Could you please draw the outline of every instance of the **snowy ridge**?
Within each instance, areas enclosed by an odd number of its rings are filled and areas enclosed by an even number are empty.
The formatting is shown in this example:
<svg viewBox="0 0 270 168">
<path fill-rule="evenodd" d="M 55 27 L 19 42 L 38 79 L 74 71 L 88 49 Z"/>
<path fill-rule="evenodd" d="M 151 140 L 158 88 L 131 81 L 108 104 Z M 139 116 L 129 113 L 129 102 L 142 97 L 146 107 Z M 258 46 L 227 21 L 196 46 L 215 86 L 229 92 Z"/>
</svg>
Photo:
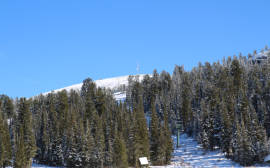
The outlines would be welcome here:
<svg viewBox="0 0 270 168">
<path fill-rule="evenodd" d="M 269 57 L 270 57 L 270 51 L 265 51 L 261 53 L 259 53 L 251 58 L 253 59 L 251 60 L 258 60 L 265 59 Z"/>
<path fill-rule="evenodd" d="M 127 87 L 128 83 L 128 76 L 122 76 L 120 77 L 110 78 L 93 81 L 96 83 L 97 87 L 103 87 L 107 88 L 114 89 L 121 85 L 125 84 Z M 69 92 L 71 89 L 76 90 L 80 90 L 82 86 L 83 83 L 78 84 L 74 85 L 73 85 L 59 89 L 53 91 L 56 93 L 65 89 L 66 90 Z M 145 75 L 146 74 L 143 74 L 139 75 L 139 80 L 141 81 Z M 42 94 L 44 95 L 48 95 L 46 94 L 51 93 L 51 91 L 47 92 Z M 123 95 L 121 96 L 117 96 L 122 98 L 123 96 Z"/>
</svg>

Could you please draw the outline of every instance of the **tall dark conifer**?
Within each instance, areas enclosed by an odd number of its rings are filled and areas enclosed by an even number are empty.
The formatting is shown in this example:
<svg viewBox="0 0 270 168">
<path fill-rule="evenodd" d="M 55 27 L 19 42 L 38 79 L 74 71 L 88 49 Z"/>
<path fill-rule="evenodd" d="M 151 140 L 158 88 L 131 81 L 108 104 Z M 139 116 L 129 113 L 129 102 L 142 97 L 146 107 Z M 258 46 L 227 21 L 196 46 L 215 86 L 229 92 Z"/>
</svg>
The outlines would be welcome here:
<svg viewBox="0 0 270 168">
<path fill-rule="evenodd" d="M 35 138 L 33 133 L 32 122 L 32 115 L 30 111 L 28 102 L 27 102 L 26 98 L 21 98 L 19 102 L 19 110 L 18 114 L 19 124 L 20 129 L 23 129 L 23 133 L 21 134 L 19 134 L 20 144 L 22 146 L 24 146 L 25 151 L 25 157 L 26 157 L 25 161 L 26 165 L 24 166 L 30 167 L 32 162 L 31 160 L 36 154 L 36 150 L 37 150 Z"/>
<path fill-rule="evenodd" d="M 151 116 L 150 133 L 150 159 L 154 166 L 155 165 L 156 165 L 158 161 L 158 149 L 160 144 L 159 143 L 159 137 L 160 139 L 159 130 L 159 125 L 156 110 L 154 100 L 152 100 L 151 105 Z"/>
<path fill-rule="evenodd" d="M 126 146 L 124 140 L 123 141 L 121 133 L 120 131 L 118 134 L 117 129 L 115 129 L 115 133 L 116 137 L 114 144 L 114 165 L 117 167 L 125 168 L 128 167 L 128 160 L 126 152 Z"/>
<path fill-rule="evenodd" d="M 164 115 L 163 119 L 164 135 L 164 142 L 165 150 L 164 148 L 165 152 L 165 164 L 169 164 L 171 160 L 174 147 L 173 149 L 173 140 L 171 136 L 172 136 L 171 131 L 169 125 L 169 120 L 167 108 L 167 106 L 165 103 L 164 108 Z M 192 116 L 193 118 L 193 115 Z"/>
</svg>

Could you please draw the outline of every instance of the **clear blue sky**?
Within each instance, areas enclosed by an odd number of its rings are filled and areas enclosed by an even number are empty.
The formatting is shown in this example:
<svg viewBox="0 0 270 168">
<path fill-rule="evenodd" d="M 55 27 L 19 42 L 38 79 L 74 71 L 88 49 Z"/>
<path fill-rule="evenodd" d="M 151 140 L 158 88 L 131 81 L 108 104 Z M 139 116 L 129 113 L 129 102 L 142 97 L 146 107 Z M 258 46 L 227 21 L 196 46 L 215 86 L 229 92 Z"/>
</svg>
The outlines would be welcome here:
<svg viewBox="0 0 270 168">
<path fill-rule="evenodd" d="M 184 65 L 186 70 L 191 70 L 199 61 L 212 63 L 230 55 L 238 55 L 241 51 L 243 56 L 256 50 L 260 51 L 266 45 L 270 46 L 270 0 L 256 1 L 239 0 L 235 1 L 221 0 L 206 1 L 158 0 L 125 0 L 121 1 L 111 0 L 94 1 L 86 0 L 73 1 L 65 0 L 28 1 L 0 0 L 0 94 L 5 94 L 14 97 L 28 97 L 56 89 L 80 83 L 88 76 L 94 80 L 136 74 L 137 61 L 140 63 L 140 74 L 151 74 L 155 68 L 159 72 L 164 70 L 172 74 L 175 64 Z"/>
</svg>

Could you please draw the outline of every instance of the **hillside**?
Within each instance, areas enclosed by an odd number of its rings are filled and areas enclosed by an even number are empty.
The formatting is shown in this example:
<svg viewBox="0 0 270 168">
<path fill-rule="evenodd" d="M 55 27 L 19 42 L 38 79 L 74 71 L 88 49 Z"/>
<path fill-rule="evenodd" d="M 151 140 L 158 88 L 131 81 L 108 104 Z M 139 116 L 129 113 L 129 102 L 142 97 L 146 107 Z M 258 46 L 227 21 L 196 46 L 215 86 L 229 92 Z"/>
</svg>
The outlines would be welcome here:
<svg viewBox="0 0 270 168">
<path fill-rule="evenodd" d="M 110 78 L 102 79 L 94 81 L 96 83 L 97 87 L 103 87 L 117 90 L 117 89 L 120 85 L 124 85 L 127 86 L 128 84 L 128 76 L 129 75 L 125 76 Z M 68 93 L 71 89 L 76 90 L 80 90 L 82 86 L 83 83 L 79 83 L 81 84 L 77 84 L 73 85 L 58 89 L 54 90 L 55 93 L 63 90 L 64 89 L 68 91 Z M 115 93 L 115 98 L 119 100 L 120 99 L 124 99 L 125 97 L 125 93 Z M 146 74 L 143 74 L 139 75 L 139 80 L 141 81 L 145 75 Z M 50 92 L 43 93 L 43 95 L 46 95 L 52 91 L 48 91 Z"/>
</svg>

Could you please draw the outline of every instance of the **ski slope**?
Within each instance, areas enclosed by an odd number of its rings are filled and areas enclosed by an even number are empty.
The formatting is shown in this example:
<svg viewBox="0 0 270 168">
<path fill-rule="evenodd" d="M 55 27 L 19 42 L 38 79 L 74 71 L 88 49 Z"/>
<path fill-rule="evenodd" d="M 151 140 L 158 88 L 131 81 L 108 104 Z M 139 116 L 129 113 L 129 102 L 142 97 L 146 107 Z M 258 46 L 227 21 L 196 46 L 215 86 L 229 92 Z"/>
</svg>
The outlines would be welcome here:
<svg viewBox="0 0 270 168">
<path fill-rule="evenodd" d="M 122 76 L 120 77 L 110 78 L 93 81 L 96 83 L 97 87 L 102 87 L 113 89 L 117 89 L 120 85 L 124 85 L 127 86 L 128 84 L 128 76 Z M 69 92 L 71 89 L 76 90 L 81 90 L 82 84 L 84 83 L 79 83 L 81 84 L 77 84 L 66 87 L 59 89 L 54 90 L 55 94 L 56 93 L 65 89 L 66 90 Z M 122 94 L 115 94 L 115 98 L 118 100 L 124 100 L 126 96 L 125 95 L 127 94 L 123 93 L 120 93 Z M 139 80 L 141 81 L 145 75 L 146 74 L 143 74 L 139 75 Z M 42 94 L 45 95 L 46 95 L 52 91 L 44 93 Z M 152 76 L 151 74 L 150 76 Z"/>
</svg>

